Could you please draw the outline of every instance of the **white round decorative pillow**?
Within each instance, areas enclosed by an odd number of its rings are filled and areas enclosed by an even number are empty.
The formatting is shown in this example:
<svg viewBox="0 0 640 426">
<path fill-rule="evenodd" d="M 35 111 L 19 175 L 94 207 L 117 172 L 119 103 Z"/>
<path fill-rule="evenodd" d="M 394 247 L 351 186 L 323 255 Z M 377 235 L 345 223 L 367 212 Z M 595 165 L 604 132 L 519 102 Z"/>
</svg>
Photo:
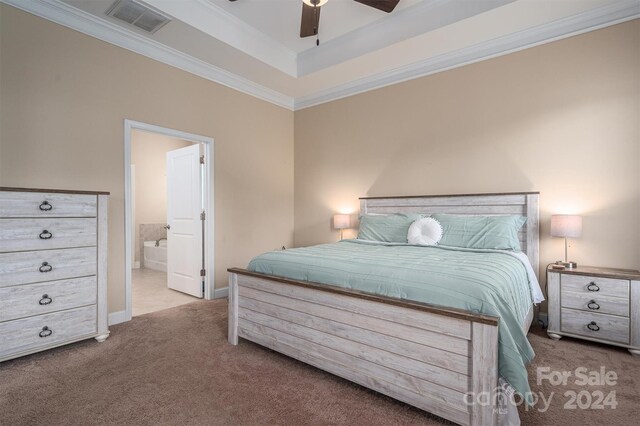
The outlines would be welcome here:
<svg viewBox="0 0 640 426">
<path fill-rule="evenodd" d="M 436 220 L 430 217 L 426 217 L 417 220 L 412 223 L 409 228 L 407 237 L 409 245 L 422 245 L 424 246 L 435 245 L 442 239 L 443 229 L 440 223 Z"/>
</svg>

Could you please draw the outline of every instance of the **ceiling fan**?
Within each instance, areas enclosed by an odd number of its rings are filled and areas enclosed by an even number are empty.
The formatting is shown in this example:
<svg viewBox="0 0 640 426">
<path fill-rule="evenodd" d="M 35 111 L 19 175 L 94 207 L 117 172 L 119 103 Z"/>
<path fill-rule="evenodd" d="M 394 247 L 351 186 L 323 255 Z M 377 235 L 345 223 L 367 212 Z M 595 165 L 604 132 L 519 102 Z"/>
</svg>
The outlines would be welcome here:
<svg viewBox="0 0 640 426">
<path fill-rule="evenodd" d="M 300 31 L 300 37 L 303 38 L 311 36 L 316 36 L 316 45 L 319 45 L 318 33 L 319 29 L 320 11 L 321 7 L 329 1 L 327 0 L 302 0 L 303 4 Z M 369 6 L 388 13 L 392 12 L 399 2 L 401 0 L 353 0 L 359 3 Z M 228 0 L 232 2 L 237 0 Z"/>
</svg>

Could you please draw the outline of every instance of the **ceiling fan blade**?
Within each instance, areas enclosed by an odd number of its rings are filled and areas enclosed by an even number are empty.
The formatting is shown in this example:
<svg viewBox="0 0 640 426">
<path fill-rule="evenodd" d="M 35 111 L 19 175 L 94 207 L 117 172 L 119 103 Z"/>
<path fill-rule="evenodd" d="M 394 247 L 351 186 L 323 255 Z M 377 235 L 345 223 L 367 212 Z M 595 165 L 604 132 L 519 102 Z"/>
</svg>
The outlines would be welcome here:
<svg viewBox="0 0 640 426">
<path fill-rule="evenodd" d="M 302 38 L 310 36 L 314 36 L 317 34 L 319 27 L 320 7 L 313 7 L 306 4 L 302 2 L 302 14 L 300 32 L 300 37 Z"/>
<path fill-rule="evenodd" d="M 355 1 L 366 5 L 380 10 L 389 13 L 396 7 L 400 0 L 355 0 Z"/>
</svg>

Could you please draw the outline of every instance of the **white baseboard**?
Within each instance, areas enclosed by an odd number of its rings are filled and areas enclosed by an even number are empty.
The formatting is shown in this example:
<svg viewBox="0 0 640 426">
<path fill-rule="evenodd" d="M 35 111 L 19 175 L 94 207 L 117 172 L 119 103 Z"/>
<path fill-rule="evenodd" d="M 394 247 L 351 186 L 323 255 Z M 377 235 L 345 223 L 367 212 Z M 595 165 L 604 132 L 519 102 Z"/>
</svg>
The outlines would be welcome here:
<svg viewBox="0 0 640 426">
<path fill-rule="evenodd" d="M 133 265 L 133 269 L 140 269 L 141 265 L 140 267 L 140 261 L 135 261 Z"/>
<path fill-rule="evenodd" d="M 122 309 L 122 311 L 113 312 L 109 313 L 108 318 L 108 325 L 113 325 L 125 322 L 127 321 L 126 311 Z"/>
<path fill-rule="evenodd" d="M 217 299 L 224 298 L 228 297 L 228 287 L 223 287 L 225 288 L 215 289 L 214 292 L 214 299 Z"/>
</svg>

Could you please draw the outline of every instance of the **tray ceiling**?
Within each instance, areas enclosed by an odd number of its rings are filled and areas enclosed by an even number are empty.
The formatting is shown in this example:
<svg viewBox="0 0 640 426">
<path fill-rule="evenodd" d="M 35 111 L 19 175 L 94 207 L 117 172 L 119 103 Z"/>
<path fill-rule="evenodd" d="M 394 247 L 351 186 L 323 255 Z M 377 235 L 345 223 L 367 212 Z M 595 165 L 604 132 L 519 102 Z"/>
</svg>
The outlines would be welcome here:
<svg viewBox="0 0 640 426">
<path fill-rule="evenodd" d="M 470 63 L 635 18 L 640 17 L 640 0 L 402 0 L 394 11 L 388 14 L 351 0 L 330 0 L 322 8 L 318 48 L 313 37 L 298 38 L 302 0 L 147 0 L 143 2 L 171 17 L 172 21 L 150 34 L 105 15 L 114 0 L 0 0 L 6 3 L 82 32 L 290 109 L 298 109 Z"/>
</svg>

